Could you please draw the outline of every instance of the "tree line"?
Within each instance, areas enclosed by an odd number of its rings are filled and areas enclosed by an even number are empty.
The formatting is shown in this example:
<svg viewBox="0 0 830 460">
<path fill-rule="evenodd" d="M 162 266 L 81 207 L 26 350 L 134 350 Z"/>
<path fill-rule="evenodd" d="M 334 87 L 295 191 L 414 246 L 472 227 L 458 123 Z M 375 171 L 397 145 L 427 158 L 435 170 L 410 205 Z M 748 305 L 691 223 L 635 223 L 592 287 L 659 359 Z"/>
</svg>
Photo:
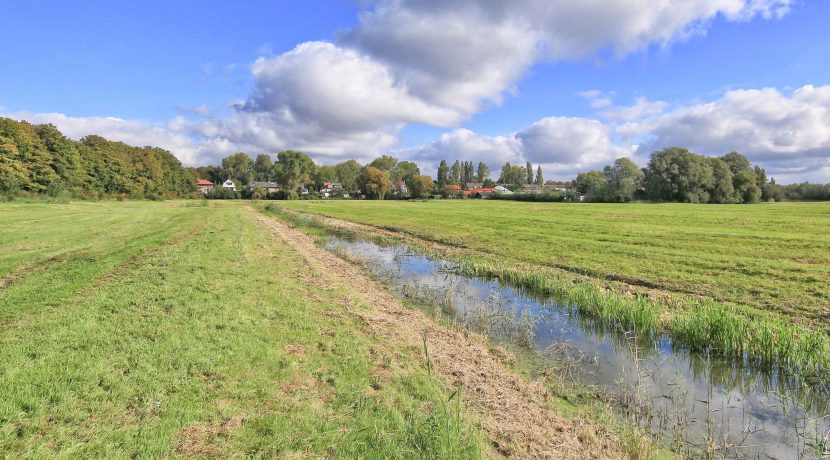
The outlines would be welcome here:
<svg viewBox="0 0 830 460">
<path fill-rule="evenodd" d="M 355 193 L 359 191 L 368 197 L 382 199 L 388 197 L 393 190 L 409 190 L 407 196 L 427 197 L 432 192 L 433 180 L 426 176 L 422 176 L 416 163 L 409 161 L 401 161 L 391 156 L 385 155 L 378 157 L 365 166 L 352 159 L 333 165 L 317 165 L 312 158 L 302 152 L 290 151 L 279 152 L 274 162 L 269 154 L 261 154 L 253 158 L 243 152 L 237 152 L 223 159 L 220 166 L 208 166 L 193 168 L 194 174 L 219 185 L 228 178 L 246 190 L 253 182 L 276 182 L 283 189 L 275 197 L 291 199 L 298 197 L 298 192 L 304 185 L 309 191 L 309 195 L 314 198 L 317 191 L 326 183 L 340 183 L 344 193 Z M 218 190 L 214 193 L 219 197 L 226 197 L 227 192 Z"/>
<path fill-rule="evenodd" d="M 422 175 L 416 163 L 383 155 L 364 165 L 350 159 L 334 165 L 319 166 L 305 153 L 290 150 L 278 153 L 275 161 L 266 153 L 253 158 L 241 151 L 222 159 L 221 165 L 186 168 L 168 151 L 153 147 L 135 147 L 91 134 L 78 141 L 70 140 L 51 124 L 37 125 L 0 117 L 0 196 L 8 197 L 23 193 L 96 199 L 109 196 L 137 198 L 187 197 L 196 191 L 196 179 L 206 179 L 218 185 L 229 178 L 243 188 L 256 181 L 278 182 L 284 191 L 283 197 L 292 199 L 304 184 L 314 191 L 327 182 L 339 182 L 347 193 L 359 192 L 371 198 L 403 197 L 424 198 L 437 193 L 457 194 L 454 184 L 478 183 L 486 187 L 495 186 L 485 162 L 456 161 L 451 165 L 441 159 L 435 179 Z M 719 158 L 699 155 L 683 148 L 673 147 L 654 152 L 645 168 L 640 168 L 628 158 L 621 158 L 601 170 L 579 173 L 574 186 L 588 201 L 625 202 L 640 199 L 697 203 L 753 203 L 761 201 L 802 200 L 830 200 L 830 184 L 801 184 L 780 185 L 768 178 L 763 168 L 751 165 L 746 157 L 734 151 Z M 501 169 L 498 183 L 514 190 L 528 184 L 545 184 L 541 165 L 534 168 L 530 161 L 524 166 L 511 165 L 508 161 Z"/>
<path fill-rule="evenodd" d="M 82 198 L 100 198 L 106 196 L 126 196 L 136 198 L 182 197 L 192 194 L 195 189 L 195 176 L 187 172 L 169 151 L 152 147 L 133 147 L 123 143 L 110 141 L 95 135 L 86 136 L 77 142 L 67 138 L 52 124 L 37 125 L 0 117 L 0 196 L 11 197 L 21 194 L 47 194 L 51 196 L 74 196 Z"/>
<path fill-rule="evenodd" d="M 648 165 L 641 169 L 629 158 L 620 158 L 603 169 L 580 173 L 575 180 L 576 191 L 585 194 L 587 201 L 608 202 L 626 202 L 638 199 L 649 199 L 654 201 L 698 203 L 756 203 L 760 201 L 781 201 L 786 198 L 785 187 L 776 184 L 773 178 L 768 180 L 765 170 L 758 166 L 753 166 L 745 156 L 735 151 L 720 157 L 713 157 L 696 154 L 684 148 L 672 147 L 651 153 Z"/>
</svg>

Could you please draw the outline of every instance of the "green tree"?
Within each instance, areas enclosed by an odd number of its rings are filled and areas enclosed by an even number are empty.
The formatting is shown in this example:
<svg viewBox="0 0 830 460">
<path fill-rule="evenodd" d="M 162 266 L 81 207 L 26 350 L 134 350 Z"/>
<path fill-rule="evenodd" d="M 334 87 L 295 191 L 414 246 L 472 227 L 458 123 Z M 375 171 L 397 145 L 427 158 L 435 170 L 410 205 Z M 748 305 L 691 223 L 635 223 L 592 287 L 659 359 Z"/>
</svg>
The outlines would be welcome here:
<svg viewBox="0 0 830 460">
<path fill-rule="evenodd" d="M 335 165 L 335 170 L 337 174 L 337 181 L 340 182 L 345 190 L 352 192 L 358 189 L 359 178 L 362 171 L 362 167 L 356 160 L 348 160 Z"/>
<path fill-rule="evenodd" d="M 613 166 L 606 166 L 603 171 L 606 183 L 604 195 L 605 201 L 616 202 L 628 202 L 633 200 L 638 189 L 641 185 L 644 177 L 643 171 L 632 161 L 628 158 L 623 157 L 616 160 Z"/>
<path fill-rule="evenodd" d="M 437 170 L 437 175 L 436 180 L 440 188 L 442 188 L 448 183 L 449 179 L 449 169 L 447 164 L 445 160 L 441 160 L 441 161 Z"/>
<path fill-rule="evenodd" d="M 418 167 L 414 162 L 408 161 L 400 161 L 393 167 L 391 171 L 391 175 L 392 179 L 398 181 L 398 180 L 403 181 L 408 183 L 411 178 L 415 176 L 420 175 L 420 171 Z"/>
<path fill-rule="evenodd" d="M 49 124 L 35 126 L 35 130 L 52 157 L 51 166 L 61 181 L 74 192 L 78 192 L 83 190 L 85 185 L 90 179 L 83 171 L 81 158 L 77 143 L 67 138 L 53 125 Z"/>
<path fill-rule="evenodd" d="M 431 177 L 422 175 L 416 175 L 411 177 L 407 184 L 410 194 L 412 198 L 421 198 L 421 199 L 429 197 L 434 191 L 435 185 Z"/>
<path fill-rule="evenodd" d="M 4 195 L 16 195 L 21 188 L 21 183 L 28 182 L 28 172 L 19 152 L 15 141 L 9 136 L 0 131 L 0 192 Z"/>
<path fill-rule="evenodd" d="M 245 152 L 236 152 L 222 160 L 222 167 L 228 176 L 226 179 L 231 179 L 238 185 L 246 185 L 252 180 L 252 159 Z"/>
<path fill-rule="evenodd" d="M 757 185 L 761 191 L 761 201 L 770 201 L 771 199 L 769 192 L 769 185 L 766 174 L 765 169 L 757 165 L 753 167 L 756 178 Z"/>
<path fill-rule="evenodd" d="M 757 202 L 760 197 L 761 190 L 757 183 L 758 181 L 748 159 L 739 153 L 733 151 L 720 158 L 729 165 L 732 174 L 734 194 L 734 202 L 739 203 L 750 203 Z"/>
<path fill-rule="evenodd" d="M 489 177 L 489 169 L 485 163 L 479 162 L 477 170 L 476 181 L 482 183 Z"/>
<path fill-rule="evenodd" d="M 536 173 L 535 183 L 538 185 L 542 186 L 544 185 L 544 181 L 542 169 L 541 165 L 538 165 Z"/>
<path fill-rule="evenodd" d="M 272 160 L 269 154 L 258 154 L 251 167 L 251 175 L 254 181 L 270 181 L 273 167 Z"/>
<path fill-rule="evenodd" d="M 363 171 L 360 177 L 360 183 L 361 191 L 369 197 L 381 200 L 389 193 L 391 186 L 391 179 L 388 172 L 368 165 Z"/>
<path fill-rule="evenodd" d="M 25 190 L 38 193 L 48 193 L 54 196 L 68 193 L 111 194 L 184 196 L 195 190 L 195 172 L 182 168 L 179 161 L 169 152 L 158 148 L 130 146 L 124 143 L 109 141 L 99 136 L 89 135 L 77 142 L 68 139 L 52 125 L 34 125 L 6 118 L 0 118 L 0 177 L 4 190 Z"/>
<path fill-rule="evenodd" d="M 451 183 L 455 183 L 456 184 L 460 182 L 461 178 L 461 169 L 460 164 L 458 160 L 456 160 L 452 166 L 450 171 L 451 177 Z"/>
<path fill-rule="evenodd" d="M 531 162 L 528 161 L 526 164 L 526 168 L 525 168 L 527 180 L 527 184 L 533 184 L 534 182 L 533 168 Z"/>
<path fill-rule="evenodd" d="M 337 182 L 337 172 L 335 166 L 324 165 L 317 168 L 315 173 L 314 180 L 317 187 L 322 187 L 323 183 L 328 182 Z"/>
<path fill-rule="evenodd" d="M 729 166 L 733 176 L 734 176 L 745 170 L 750 169 L 751 165 L 748 159 L 744 156 L 737 152 L 733 151 L 721 157 L 722 160 L 726 162 Z"/>
<path fill-rule="evenodd" d="M 59 179 L 52 166 L 52 156 L 45 146 L 32 125 L 26 122 L 19 122 L 5 118 L 0 118 L 0 135 L 11 140 L 1 142 L 8 146 L 2 154 L 9 157 L 2 161 L 10 163 L 18 163 L 14 166 L 2 167 L 0 174 L 8 174 L 16 180 L 21 188 L 34 192 L 43 192 L 50 183 Z M 12 144 L 16 145 L 14 149 L 9 148 Z"/>
<path fill-rule="evenodd" d="M 393 170 L 398 163 L 398 159 L 387 155 L 383 155 L 375 159 L 369 164 L 369 166 L 385 171 L 389 172 L 391 174 Z"/>
<path fill-rule="evenodd" d="M 520 187 L 526 183 L 527 172 L 525 167 L 511 165 L 508 161 L 502 168 L 501 175 L 498 182 L 509 188 L 515 189 Z"/>
<path fill-rule="evenodd" d="M 710 192 L 710 203 L 730 203 L 734 202 L 735 198 L 732 173 L 728 163 L 720 158 L 710 157 L 708 159 L 711 165 L 714 179 L 712 190 Z"/>
<path fill-rule="evenodd" d="M 733 177 L 733 181 L 735 190 L 735 195 L 738 203 L 754 204 L 760 201 L 763 192 L 757 184 L 757 178 L 753 170 L 747 168 Z"/>
<path fill-rule="evenodd" d="M 476 177 L 476 172 L 472 161 L 466 161 L 464 164 L 464 174 L 463 181 L 464 183 L 473 182 Z"/>
<path fill-rule="evenodd" d="M 279 153 L 277 163 L 279 166 L 277 180 L 284 189 L 296 191 L 301 184 L 310 182 L 314 176 L 316 171 L 316 165 L 312 159 L 304 153 L 288 150 Z"/>
<path fill-rule="evenodd" d="M 652 153 L 646 172 L 645 183 L 651 197 L 656 200 L 696 203 L 705 203 L 709 201 L 709 191 L 713 189 L 714 183 L 714 177 L 711 163 L 704 157 L 693 153 L 684 148 L 673 147 Z"/>
<path fill-rule="evenodd" d="M 601 201 L 605 198 L 607 183 L 606 177 L 602 172 L 594 170 L 578 174 L 574 183 L 576 191 L 585 195 L 588 201 Z"/>
</svg>

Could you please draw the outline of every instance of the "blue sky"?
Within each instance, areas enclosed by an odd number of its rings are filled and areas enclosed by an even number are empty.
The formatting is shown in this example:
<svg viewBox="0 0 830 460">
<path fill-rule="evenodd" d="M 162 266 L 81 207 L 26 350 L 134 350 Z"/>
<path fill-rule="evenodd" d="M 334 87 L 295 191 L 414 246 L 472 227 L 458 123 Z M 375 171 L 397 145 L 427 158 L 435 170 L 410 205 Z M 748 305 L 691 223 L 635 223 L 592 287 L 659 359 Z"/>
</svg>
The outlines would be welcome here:
<svg viewBox="0 0 830 460">
<path fill-rule="evenodd" d="M 505 161 L 542 163 L 549 178 L 569 178 L 578 171 L 600 166 L 625 155 L 644 165 L 651 150 L 670 145 L 683 145 L 712 156 L 738 149 L 786 182 L 804 179 L 830 181 L 830 2 L 779 0 L 681 0 L 632 2 L 612 0 L 582 2 L 521 0 L 508 3 L 423 0 L 331 1 L 312 0 L 300 2 L 247 1 L 113 2 L 3 2 L 0 11 L 0 114 L 37 123 L 52 122 L 74 139 L 93 133 L 130 143 L 165 146 L 187 164 L 213 163 L 237 149 L 254 154 L 292 148 L 308 151 L 321 164 L 354 157 L 363 162 L 384 152 L 415 160 L 429 173 L 440 159 L 484 160 L 496 168 Z"/>
</svg>

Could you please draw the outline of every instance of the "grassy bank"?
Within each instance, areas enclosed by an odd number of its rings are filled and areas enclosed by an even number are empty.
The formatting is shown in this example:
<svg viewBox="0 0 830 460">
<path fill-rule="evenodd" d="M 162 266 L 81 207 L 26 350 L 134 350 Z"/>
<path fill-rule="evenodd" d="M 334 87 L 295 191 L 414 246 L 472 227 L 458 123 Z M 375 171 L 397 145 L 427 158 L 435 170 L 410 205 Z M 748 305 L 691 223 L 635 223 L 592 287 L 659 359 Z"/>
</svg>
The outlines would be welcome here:
<svg viewBox="0 0 830 460">
<path fill-rule="evenodd" d="M 180 203 L 132 203 L 45 205 L 0 204 L 0 276 L 4 281 L 0 297 L 0 452 L 12 458 L 59 457 L 155 458 L 177 456 L 327 457 L 342 458 L 474 458 L 482 455 L 482 439 L 450 391 L 428 374 L 420 348 L 380 350 L 346 309 L 343 290 L 316 287 L 295 253 L 245 217 L 243 207 L 230 203 L 197 208 Z"/>
<path fill-rule="evenodd" d="M 805 329 L 779 313 L 756 315 L 756 307 L 734 305 L 695 296 L 676 296 L 669 307 L 660 300 L 604 288 L 595 282 L 558 276 L 557 272 L 509 258 L 494 258 L 475 253 L 463 251 L 451 258 L 459 263 L 459 271 L 464 274 L 488 278 L 496 278 L 538 294 L 553 296 L 576 304 L 582 313 L 618 324 L 627 330 L 635 330 L 642 334 L 656 335 L 667 331 L 676 345 L 698 351 L 717 353 L 738 359 L 751 366 L 779 366 L 810 381 L 823 382 L 830 373 L 830 339 L 823 328 Z M 327 226 L 309 214 L 299 214 L 289 211 L 283 213 L 286 217 L 307 225 Z M 447 254 L 435 254 L 446 259 Z M 400 233 L 411 235 L 411 230 Z M 372 236 L 370 231 L 363 236 Z"/>
<path fill-rule="evenodd" d="M 830 224 L 830 203 L 780 203 L 752 206 L 728 205 L 527 203 L 472 200 L 441 200 L 424 202 L 322 201 L 284 202 L 287 209 L 326 215 L 407 232 L 429 240 L 457 244 L 508 263 L 519 262 L 560 269 L 604 280 L 617 280 L 631 285 L 749 306 L 761 312 L 776 311 L 805 323 L 827 324 L 830 317 Z"/>
<path fill-rule="evenodd" d="M 546 405 L 550 405 L 558 415 L 563 416 L 577 423 L 601 426 L 613 434 L 627 458 L 675 458 L 674 453 L 654 444 L 654 439 L 644 434 L 641 428 L 616 412 L 609 399 L 598 392 L 596 388 L 572 381 L 560 371 L 561 366 L 574 365 L 570 357 L 559 357 L 552 359 L 548 353 L 532 350 L 534 320 L 529 316 L 522 315 L 519 320 L 511 320 L 497 312 L 498 319 L 481 316 L 468 318 L 471 323 L 460 323 L 453 315 L 452 300 L 447 297 L 445 292 L 424 286 L 412 286 L 404 285 L 398 293 L 403 303 L 410 308 L 419 310 L 447 329 L 464 331 L 464 337 L 470 331 L 474 332 L 473 336 L 482 337 L 486 340 L 491 354 L 502 357 L 516 373 L 523 375 L 529 381 L 540 382 L 546 387 L 545 396 Z M 368 238 L 383 244 L 406 244 L 405 241 L 375 233 L 365 233 L 329 225 L 314 215 L 285 211 L 278 203 L 260 204 L 260 210 L 313 237 L 320 246 L 333 234 L 346 238 Z M 366 261 L 352 256 L 335 248 L 331 252 L 355 265 L 370 271 Z M 394 292 L 400 287 L 391 282 L 387 287 Z M 385 283 L 389 282 L 381 276 L 378 281 Z"/>
</svg>

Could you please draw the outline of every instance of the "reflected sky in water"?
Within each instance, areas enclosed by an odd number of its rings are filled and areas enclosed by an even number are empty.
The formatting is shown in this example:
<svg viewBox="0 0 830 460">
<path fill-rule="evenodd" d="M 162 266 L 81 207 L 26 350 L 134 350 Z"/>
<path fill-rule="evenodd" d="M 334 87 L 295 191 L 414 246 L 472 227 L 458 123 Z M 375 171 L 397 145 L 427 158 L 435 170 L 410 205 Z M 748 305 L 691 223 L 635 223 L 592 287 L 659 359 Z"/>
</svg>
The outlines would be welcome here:
<svg viewBox="0 0 830 460">
<path fill-rule="evenodd" d="M 668 336 L 646 337 L 622 330 L 616 325 L 580 315 L 575 307 L 557 299 L 541 298 L 495 281 L 461 276 L 453 273 L 453 263 L 426 257 L 401 246 L 383 246 L 367 241 L 352 241 L 330 237 L 325 244 L 328 249 L 363 260 L 373 275 L 386 281 L 399 295 L 419 297 L 444 306 L 458 322 L 503 342 L 529 337 L 523 331 L 531 330 L 532 347 L 538 356 L 549 357 L 549 365 L 569 363 L 566 374 L 580 384 L 593 386 L 638 416 L 641 425 L 668 439 L 676 427 L 682 427 L 684 444 L 702 449 L 710 440 L 720 446 L 729 445 L 718 453 L 733 458 L 816 458 L 810 444 L 830 428 L 830 391 L 806 386 L 782 372 L 767 368 L 754 368 L 735 360 L 699 354 L 674 346 Z"/>
</svg>

